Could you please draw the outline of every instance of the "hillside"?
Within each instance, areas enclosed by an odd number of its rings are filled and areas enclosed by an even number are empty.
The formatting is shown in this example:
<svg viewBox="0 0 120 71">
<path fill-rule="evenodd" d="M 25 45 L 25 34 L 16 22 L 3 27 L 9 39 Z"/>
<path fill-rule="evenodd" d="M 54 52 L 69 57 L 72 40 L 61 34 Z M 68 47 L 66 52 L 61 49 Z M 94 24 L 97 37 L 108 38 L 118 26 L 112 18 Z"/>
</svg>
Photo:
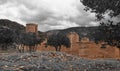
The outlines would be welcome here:
<svg viewBox="0 0 120 71">
<path fill-rule="evenodd" d="M 97 26 L 95 27 L 74 27 L 61 30 L 54 30 L 48 31 L 45 33 L 49 36 L 53 34 L 61 33 L 66 34 L 70 33 L 71 32 L 75 32 L 79 34 L 80 38 L 84 37 L 88 37 L 90 40 L 94 40 L 95 39 L 94 34 L 98 32 L 99 31 Z"/>
<path fill-rule="evenodd" d="M 5 19 L 0 19 L 0 41 L 1 39 L 0 44 L 0 49 L 4 49 L 4 50 L 8 48 L 14 48 L 15 46 L 13 44 L 16 39 L 16 38 L 21 32 L 25 32 L 25 27 L 22 25 L 16 22 Z M 1 52 L 1 51 L 0 50 L 0 52 Z"/>
<path fill-rule="evenodd" d="M 9 19 L 0 19 L 0 29 L 2 27 L 3 28 L 7 28 L 18 31 L 23 31 L 21 32 L 25 31 L 25 26 L 22 25 L 16 22 L 8 20 Z"/>
</svg>

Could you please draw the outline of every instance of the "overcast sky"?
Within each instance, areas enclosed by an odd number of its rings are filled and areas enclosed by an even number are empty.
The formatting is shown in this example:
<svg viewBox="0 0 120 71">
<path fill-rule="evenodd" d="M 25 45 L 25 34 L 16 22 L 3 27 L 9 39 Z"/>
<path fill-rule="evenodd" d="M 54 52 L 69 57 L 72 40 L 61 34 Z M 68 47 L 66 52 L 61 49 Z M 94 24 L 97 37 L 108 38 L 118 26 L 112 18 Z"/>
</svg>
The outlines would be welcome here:
<svg viewBox="0 0 120 71">
<path fill-rule="evenodd" d="M 86 12 L 82 9 L 84 9 L 84 7 L 80 1 L 81 0 L 0 0 L 0 19 L 7 19 L 18 22 L 19 23 L 25 25 L 27 23 L 34 23 L 39 24 L 39 29 L 40 31 L 44 31 L 56 29 L 63 29 L 71 27 L 84 26 L 95 26 L 99 24 L 95 21 L 95 15 L 94 13 Z"/>
</svg>

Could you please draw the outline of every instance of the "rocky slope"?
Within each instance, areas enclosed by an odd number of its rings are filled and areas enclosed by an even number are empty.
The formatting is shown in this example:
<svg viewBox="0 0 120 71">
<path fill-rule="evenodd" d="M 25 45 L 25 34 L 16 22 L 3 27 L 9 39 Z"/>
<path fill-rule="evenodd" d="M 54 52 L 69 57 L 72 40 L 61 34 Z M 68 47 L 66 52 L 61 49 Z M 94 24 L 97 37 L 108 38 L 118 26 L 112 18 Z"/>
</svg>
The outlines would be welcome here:
<svg viewBox="0 0 120 71">
<path fill-rule="evenodd" d="M 70 55 L 66 54 L 67 53 L 55 52 L 37 52 L 33 53 L 20 53 L 22 54 L 18 53 L 6 54 L 1 54 L 0 57 L 0 71 L 120 71 L 120 62 L 119 60 L 109 59 L 104 60 L 102 59 L 92 60 L 80 58 Z"/>
</svg>

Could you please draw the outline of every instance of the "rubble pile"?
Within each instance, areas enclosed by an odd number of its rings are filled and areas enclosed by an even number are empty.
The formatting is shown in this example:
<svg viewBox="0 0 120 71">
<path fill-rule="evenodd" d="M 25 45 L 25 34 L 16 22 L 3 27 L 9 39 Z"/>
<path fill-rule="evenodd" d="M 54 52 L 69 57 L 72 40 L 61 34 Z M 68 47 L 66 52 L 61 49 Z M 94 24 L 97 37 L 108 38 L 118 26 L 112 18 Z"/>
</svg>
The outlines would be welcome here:
<svg viewBox="0 0 120 71">
<path fill-rule="evenodd" d="M 26 53 L 19 53 L 5 54 L 1 54 L 0 57 L 0 71 L 102 71 L 100 70 L 105 71 L 119 71 L 120 69 L 120 62 L 119 60 L 111 59 L 98 59 L 94 60 L 86 59 L 78 57 L 64 53 L 60 52 L 54 52 L 50 51 L 52 52 L 42 52 Z"/>
</svg>

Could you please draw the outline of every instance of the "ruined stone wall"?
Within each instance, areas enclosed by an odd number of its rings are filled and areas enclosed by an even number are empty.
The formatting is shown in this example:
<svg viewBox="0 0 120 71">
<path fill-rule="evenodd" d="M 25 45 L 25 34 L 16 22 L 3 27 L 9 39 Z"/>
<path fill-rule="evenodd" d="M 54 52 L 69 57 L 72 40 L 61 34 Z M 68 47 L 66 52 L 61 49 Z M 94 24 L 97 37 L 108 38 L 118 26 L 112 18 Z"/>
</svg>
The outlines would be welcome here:
<svg viewBox="0 0 120 71">
<path fill-rule="evenodd" d="M 79 35 L 77 33 L 73 32 L 72 32 L 67 35 L 70 40 L 71 44 L 73 44 L 77 42 L 79 42 Z"/>
<path fill-rule="evenodd" d="M 120 48 L 115 47 L 115 58 L 120 58 Z"/>
<path fill-rule="evenodd" d="M 98 58 L 120 58 L 120 49 L 118 48 L 117 48 L 107 45 L 106 48 L 101 48 L 102 44 L 102 43 L 97 44 L 93 42 L 90 41 L 89 38 L 85 37 L 83 38 L 79 41 L 79 35 L 77 33 L 73 32 L 72 32 L 67 35 L 70 40 L 71 44 L 71 47 L 69 48 L 67 48 L 63 46 L 62 47 L 61 51 L 63 52 L 67 52 L 66 53 L 82 57 L 95 59 Z M 38 29 L 37 27 L 39 26 L 35 24 L 27 24 L 26 27 L 26 32 L 32 32 L 37 33 Z M 42 44 L 37 47 L 37 51 L 55 51 L 55 48 L 51 46 L 49 46 L 46 48 L 44 44 L 44 41 L 43 44 Z"/>
<path fill-rule="evenodd" d="M 107 45 L 106 48 L 101 48 L 101 44 L 96 44 L 92 42 L 88 42 L 90 43 L 81 43 L 79 47 L 81 47 L 79 50 L 79 56 L 82 56 L 83 57 L 95 59 L 96 58 L 114 58 L 114 55 L 115 51 L 114 47 Z"/>
<path fill-rule="evenodd" d="M 69 35 L 68 33 L 69 40 L 70 38 L 71 44 L 72 46 L 69 48 L 65 48 L 67 47 L 62 46 L 61 50 L 62 52 L 66 52 L 66 53 L 82 57 L 95 59 L 98 58 L 114 58 L 116 57 L 114 56 L 119 57 L 119 51 L 117 48 L 115 51 L 115 48 L 111 46 L 107 45 L 106 48 L 101 48 L 102 44 L 103 43 L 96 44 L 95 42 L 91 41 L 87 38 L 85 37 L 80 40 L 82 41 L 79 41 L 79 35 L 76 35 L 76 33 L 70 33 Z M 41 51 L 55 51 L 55 48 L 51 46 L 48 46 L 46 49 L 44 45 L 42 45 L 38 47 L 38 50 Z"/>
</svg>

